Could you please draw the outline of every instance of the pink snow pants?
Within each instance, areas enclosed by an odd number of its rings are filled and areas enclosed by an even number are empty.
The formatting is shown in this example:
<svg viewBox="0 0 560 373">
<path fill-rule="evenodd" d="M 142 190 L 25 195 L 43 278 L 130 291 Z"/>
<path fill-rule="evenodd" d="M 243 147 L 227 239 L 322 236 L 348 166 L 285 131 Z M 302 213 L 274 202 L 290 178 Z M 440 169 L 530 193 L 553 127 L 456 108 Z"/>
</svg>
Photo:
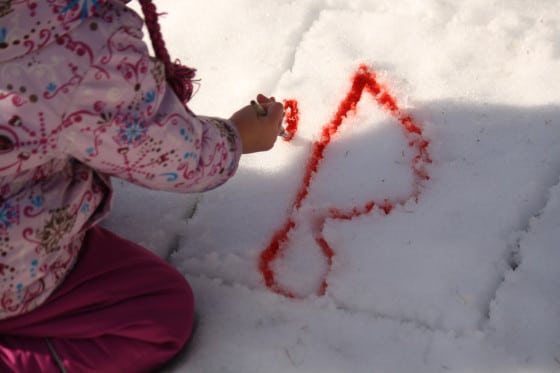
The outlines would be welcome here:
<svg viewBox="0 0 560 373">
<path fill-rule="evenodd" d="M 145 249 L 102 228 L 96 226 L 88 232 L 77 264 L 62 284 L 43 305 L 26 314 L 0 321 L 0 372 L 35 373 L 59 373 L 65 369 L 68 373 L 98 372 L 107 373 L 152 372 L 176 355 L 190 338 L 194 315 L 194 305 L 192 292 L 184 277 L 163 260 Z"/>
</svg>

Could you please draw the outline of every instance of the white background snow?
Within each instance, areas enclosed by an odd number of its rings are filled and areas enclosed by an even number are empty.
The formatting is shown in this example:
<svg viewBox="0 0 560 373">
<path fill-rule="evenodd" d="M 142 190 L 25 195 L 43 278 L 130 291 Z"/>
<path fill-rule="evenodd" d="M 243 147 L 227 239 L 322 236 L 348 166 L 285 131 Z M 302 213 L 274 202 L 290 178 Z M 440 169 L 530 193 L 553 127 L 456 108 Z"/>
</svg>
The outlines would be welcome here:
<svg viewBox="0 0 560 373">
<path fill-rule="evenodd" d="M 280 140 L 272 151 L 243 157 L 237 175 L 223 186 L 202 195 L 179 195 L 145 190 L 116 180 L 115 210 L 104 225 L 166 258 L 189 279 L 197 300 L 198 327 L 189 348 L 166 372 L 242 373 L 443 372 L 560 372 L 560 3 L 556 0 L 398 0 L 220 0 L 159 2 L 158 9 L 168 13 L 161 22 L 172 55 L 197 68 L 201 86 L 190 105 L 196 113 L 228 117 L 260 92 L 280 99 L 297 98 L 301 112 L 300 129 L 291 143 Z M 423 183 L 417 203 L 413 198 L 387 216 L 377 210 L 349 221 L 327 220 L 323 234 L 335 251 L 325 296 L 315 294 L 326 264 L 312 237 L 314 215 L 331 208 L 359 206 L 370 200 L 407 198 L 413 186 L 409 149 L 398 123 L 365 94 L 355 113 L 347 118 L 329 146 L 301 211 L 284 257 L 273 263 L 279 281 L 304 298 L 292 300 L 268 290 L 257 267 L 259 256 L 289 215 L 311 148 L 350 87 L 352 75 L 361 63 L 369 66 L 397 99 L 402 110 L 419 124 L 430 143 L 429 181 Z"/>
</svg>

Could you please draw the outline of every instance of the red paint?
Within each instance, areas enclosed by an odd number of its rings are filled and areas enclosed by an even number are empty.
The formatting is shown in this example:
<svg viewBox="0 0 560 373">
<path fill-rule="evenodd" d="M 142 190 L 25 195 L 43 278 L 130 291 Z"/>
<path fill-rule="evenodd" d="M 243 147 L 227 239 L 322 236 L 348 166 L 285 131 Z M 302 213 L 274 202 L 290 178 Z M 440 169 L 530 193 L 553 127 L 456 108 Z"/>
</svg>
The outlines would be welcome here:
<svg viewBox="0 0 560 373">
<path fill-rule="evenodd" d="M 259 269 L 268 288 L 275 292 L 285 296 L 295 298 L 294 293 L 277 282 L 275 273 L 271 263 L 280 258 L 284 248 L 289 239 L 289 234 L 296 227 L 293 216 L 302 205 L 308 195 L 311 182 L 323 159 L 325 150 L 330 143 L 333 135 L 337 133 L 345 118 L 356 110 L 356 106 L 361 99 L 364 91 L 370 93 L 376 103 L 390 113 L 402 126 L 405 136 L 409 139 L 408 146 L 416 152 L 410 165 L 414 176 L 413 192 L 407 199 L 400 201 L 392 201 L 386 198 L 383 202 L 369 201 L 362 206 L 357 206 L 348 211 L 343 211 L 332 207 L 325 216 L 320 217 L 318 227 L 314 234 L 314 238 L 327 262 L 327 272 L 322 276 L 320 288 L 316 290 L 318 295 L 324 295 L 328 287 L 327 278 L 331 268 L 335 252 L 324 237 L 323 230 L 327 219 L 336 220 L 351 220 L 355 218 L 372 212 L 376 207 L 385 214 L 390 214 L 395 205 L 406 203 L 410 199 L 418 200 L 422 182 L 429 179 L 425 164 L 432 163 L 428 153 L 429 141 L 423 138 L 423 131 L 410 116 L 401 113 L 395 97 L 391 95 L 386 87 L 378 82 L 375 73 L 366 66 L 362 64 L 353 77 L 351 89 L 340 103 L 334 117 L 322 128 L 320 138 L 314 142 L 311 156 L 308 160 L 303 178 L 292 206 L 292 212 L 283 226 L 277 230 L 266 249 L 260 254 Z M 299 110 L 296 100 L 288 100 L 284 102 L 286 115 L 288 136 L 285 141 L 291 140 L 297 130 L 299 122 Z"/>
<path fill-rule="evenodd" d="M 286 126 L 285 130 L 287 134 L 283 139 L 286 141 L 290 141 L 294 136 L 297 131 L 298 126 L 299 122 L 299 113 L 298 102 L 295 100 L 284 100 L 284 109 L 286 117 L 287 126 Z"/>
</svg>

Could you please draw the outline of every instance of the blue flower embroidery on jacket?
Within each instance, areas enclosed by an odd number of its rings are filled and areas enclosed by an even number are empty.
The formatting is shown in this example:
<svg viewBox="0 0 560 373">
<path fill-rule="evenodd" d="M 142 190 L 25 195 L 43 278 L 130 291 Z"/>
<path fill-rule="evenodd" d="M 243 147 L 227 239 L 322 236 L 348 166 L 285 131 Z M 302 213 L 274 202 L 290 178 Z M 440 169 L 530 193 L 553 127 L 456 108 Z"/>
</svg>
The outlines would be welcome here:
<svg viewBox="0 0 560 373">
<path fill-rule="evenodd" d="M 162 173 L 161 176 L 163 176 L 167 177 L 167 182 L 173 182 L 178 180 L 179 176 L 177 173 L 173 172 L 169 172 L 167 173 Z"/>
<path fill-rule="evenodd" d="M 146 104 L 147 103 L 151 103 L 155 100 L 156 96 L 156 94 L 155 90 L 154 90 L 147 92 L 144 100 Z"/>
<path fill-rule="evenodd" d="M 46 88 L 48 92 L 49 92 L 53 93 L 52 92 L 56 91 L 57 87 L 58 86 L 54 83 L 52 82 L 48 84 Z"/>
<path fill-rule="evenodd" d="M 40 195 L 38 195 L 31 199 L 31 204 L 35 207 L 41 207 L 43 204 L 44 200 L 42 196 Z"/>
<path fill-rule="evenodd" d="M 39 264 L 39 262 L 37 259 L 33 259 L 31 262 L 31 266 L 30 271 L 31 278 L 35 278 L 37 273 L 37 268 Z"/>
<path fill-rule="evenodd" d="M 89 6 L 88 8 L 88 0 L 72 0 L 62 9 L 60 13 L 62 14 L 67 12 L 73 8 L 81 3 L 81 18 L 83 19 L 87 18 Z M 92 4 L 98 9 L 101 7 L 100 3 L 96 0 L 91 0 Z"/>
<path fill-rule="evenodd" d="M 0 28 L 0 43 L 1 43 L 5 42 L 7 35 L 7 29 L 5 27 L 1 27 L 3 28 Z"/>
<path fill-rule="evenodd" d="M 18 214 L 16 208 L 12 206 L 9 202 L 7 202 L 0 206 L 0 229 L 4 229 L 9 228 L 17 222 Z"/>
<path fill-rule="evenodd" d="M 193 138 L 191 138 L 191 137 L 184 128 L 181 128 L 180 130 L 180 134 L 183 138 L 186 141 L 191 143 L 193 142 Z"/>
<path fill-rule="evenodd" d="M 120 145 L 131 145 L 135 147 L 139 145 L 145 141 L 147 137 L 147 129 L 144 122 L 137 117 L 133 118 L 134 119 L 127 118 L 118 130 L 117 134 L 114 138 L 116 142 Z"/>
</svg>

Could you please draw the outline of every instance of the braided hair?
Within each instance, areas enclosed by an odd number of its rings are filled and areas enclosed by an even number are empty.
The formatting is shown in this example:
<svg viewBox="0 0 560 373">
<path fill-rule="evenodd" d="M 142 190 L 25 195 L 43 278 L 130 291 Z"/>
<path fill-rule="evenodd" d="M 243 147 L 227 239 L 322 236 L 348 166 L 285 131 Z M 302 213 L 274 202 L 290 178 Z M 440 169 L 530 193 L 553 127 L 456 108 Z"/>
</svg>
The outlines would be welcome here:
<svg viewBox="0 0 560 373">
<path fill-rule="evenodd" d="M 156 56 L 164 65 L 166 79 L 179 99 L 185 104 L 189 101 L 193 94 L 193 79 L 195 75 L 195 69 L 183 65 L 177 60 L 172 62 L 164 41 L 158 19 L 158 14 L 155 6 L 151 0 L 138 0 L 141 6 L 145 21 L 152 44 Z"/>
</svg>

